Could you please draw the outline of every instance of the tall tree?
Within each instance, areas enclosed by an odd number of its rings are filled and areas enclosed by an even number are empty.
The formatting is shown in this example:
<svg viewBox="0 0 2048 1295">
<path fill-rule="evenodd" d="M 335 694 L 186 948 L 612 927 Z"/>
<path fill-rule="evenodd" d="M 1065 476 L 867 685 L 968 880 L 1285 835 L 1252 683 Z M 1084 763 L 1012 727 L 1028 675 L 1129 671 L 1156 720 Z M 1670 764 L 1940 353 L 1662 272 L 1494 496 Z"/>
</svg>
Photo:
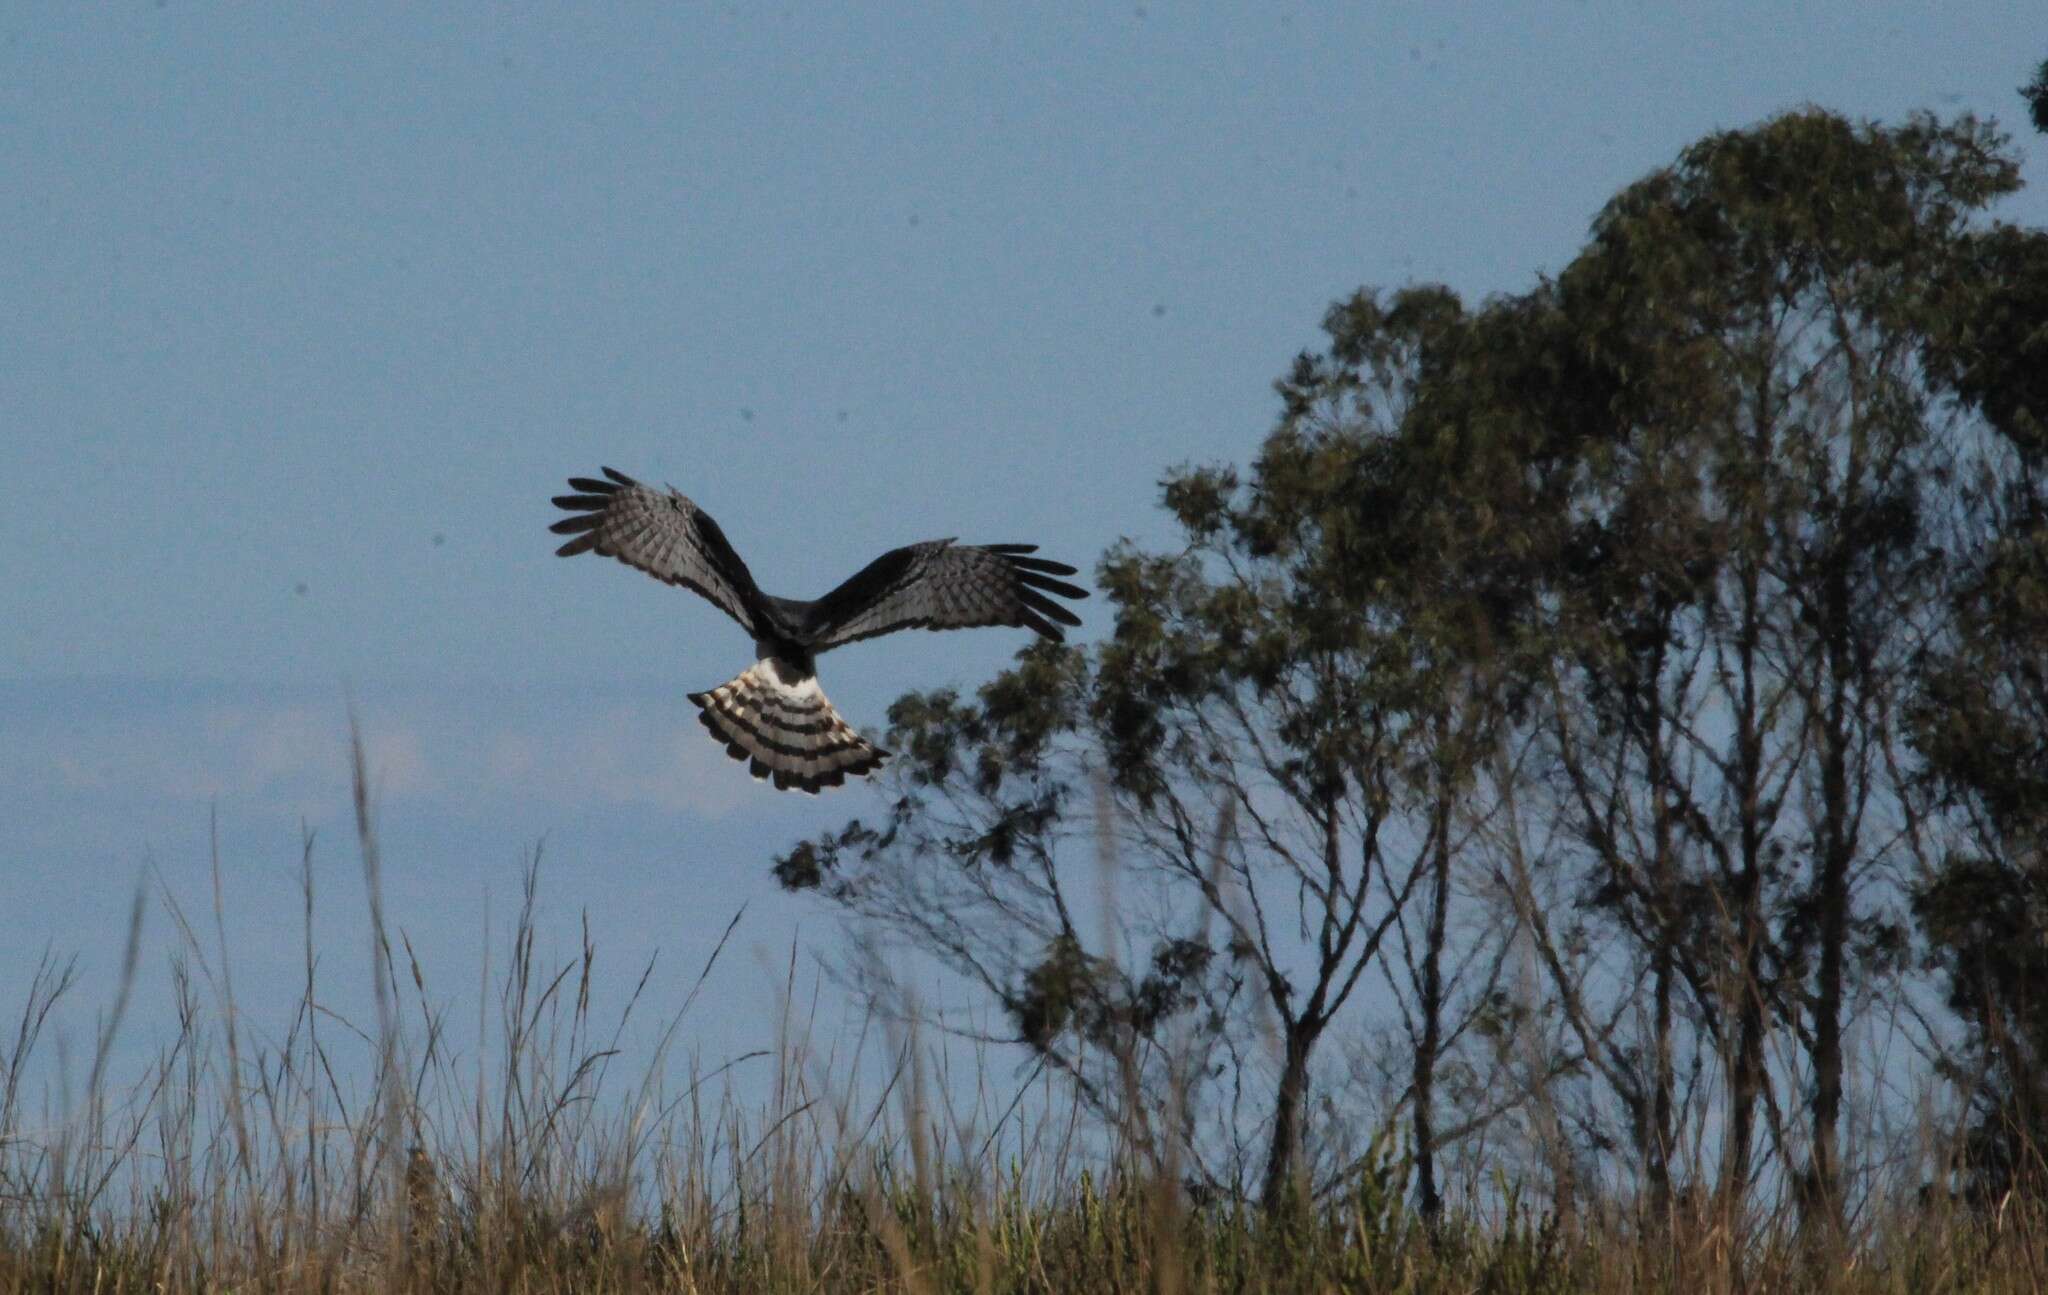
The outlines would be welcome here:
<svg viewBox="0 0 2048 1295">
<path fill-rule="evenodd" d="M 891 709 L 894 805 L 880 828 L 853 823 L 779 860 L 785 883 L 813 887 L 980 982 L 1010 1017 L 1016 1035 L 1142 1144 L 1155 1143 L 1147 1119 L 1200 1105 L 1194 1088 L 1220 1071 L 1176 1064 L 1186 1054 L 1230 1058 L 1233 1089 L 1266 1092 L 1257 1190 L 1269 1205 L 1285 1200 L 1302 1174 L 1315 1051 L 1404 920 L 1418 925 L 1414 971 L 1421 1055 L 1411 1092 L 1423 1157 L 1436 1146 L 1436 1067 L 1462 1026 L 1448 1012 L 1466 954 L 1448 943 L 1452 814 L 1487 729 L 1486 680 L 1463 665 L 1511 630 L 1508 571 L 1495 558 L 1462 572 L 1486 515 L 1453 495 L 1469 458 L 1520 474 L 1516 456 L 1482 451 L 1454 419 L 1420 437 L 1421 393 L 1457 362 L 1468 328 L 1458 300 L 1443 289 L 1412 289 L 1385 300 L 1366 293 L 1332 310 L 1330 353 L 1302 359 L 1280 385 L 1285 412 L 1244 481 L 1233 468 L 1182 469 L 1166 478 L 1163 495 L 1185 543 L 1170 553 L 1115 549 L 1099 570 L 1115 619 L 1113 634 L 1090 653 L 1030 651 L 968 704 L 950 693 L 907 696 Z M 1114 927 L 1075 898 L 1090 841 L 1110 841 L 1120 877 Z M 1233 1190 L 1252 1165 L 1209 1156 L 1209 1177 Z M 1172 1133 L 1182 1154 L 1208 1155 L 1192 1117 Z M 1272 1069 L 1261 1083 L 1260 1038 L 1271 1038 Z M 1432 1176 L 1422 1188 L 1428 1208 L 1441 1199 Z"/>
<path fill-rule="evenodd" d="M 1911 732 L 1945 836 L 1942 849 L 1913 897 L 1930 962 L 1945 979 L 1949 1004 L 1965 1028 L 1960 1048 L 1943 1062 L 1970 1112 L 1959 1159 L 1969 1192 L 1993 1200 L 2013 1186 L 2048 1187 L 2048 844 L 2048 481 L 2048 232 L 2000 225 L 1968 239 L 1948 277 L 1950 327 L 1929 348 L 1927 365 L 2001 436 L 2007 455 L 1972 485 L 1957 545 L 1965 564 L 1949 595 L 1950 625 L 1921 660 Z M 2048 62 L 2030 87 L 2037 124 L 2048 132 Z"/>
<path fill-rule="evenodd" d="M 1944 1063 L 1971 1113 L 1958 1160 L 1972 1194 L 1994 1200 L 2013 1186 L 2048 1187 L 2048 647 L 2048 503 L 2036 489 L 1984 551 L 1978 569 L 1956 592 L 1957 633 L 1925 664 L 1915 739 L 1954 828 L 1948 849 L 1915 895 L 1915 910 L 1930 947 L 1930 961 L 1945 977 L 1949 1004 L 1966 1027 L 1963 1046 Z"/>
<path fill-rule="evenodd" d="M 1333 343 L 1326 357 L 1301 365 L 1281 386 L 1292 424 L 1332 429 L 1339 440 L 1380 459 L 1371 477 L 1336 478 L 1331 507 L 1344 537 L 1318 581 L 1369 611 L 1386 658 L 1380 670 L 1402 690 L 1393 697 L 1409 735 L 1412 760 L 1392 772 L 1400 803 L 1410 807 L 1428 845 L 1415 912 L 1396 914 L 1394 941 L 1401 965 L 1387 977 L 1408 1054 L 1407 1098 L 1417 1205 L 1432 1220 L 1444 1206 L 1438 1158 L 1450 1140 L 1443 1080 L 1470 1027 L 1489 1011 L 1506 946 L 1500 927 L 1466 926 L 1462 950 L 1451 944 L 1453 899 L 1477 871 L 1472 860 L 1483 853 L 1481 820 L 1501 799 L 1488 784 L 1497 764 L 1489 757 L 1511 732 L 1543 658 L 1530 595 L 1552 543 L 1559 485 L 1552 467 L 1562 461 L 1552 403 L 1534 404 L 1532 389 L 1556 395 L 1551 373 L 1526 371 L 1552 358 L 1524 336 L 1546 318 L 1523 301 L 1504 298 L 1468 315 L 1446 291 L 1412 288 L 1387 302 L 1369 291 L 1335 307 L 1325 322 Z M 1394 417 L 1361 417 L 1355 393 L 1382 390 L 1412 357 L 1406 406 Z M 1276 437 L 1262 465 L 1270 472 L 1293 446 Z M 1328 465 L 1313 459 L 1292 469 L 1311 479 Z M 1427 344 L 1411 351 L 1418 327 Z"/>
<path fill-rule="evenodd" d="M 1596 722 L 1577 733 L 1633 746 L 1598 763 L 1621 774 L 1592 799 L 1580 787 L 1579 832 L 1612 877 L 1642 939 L 1716 951 L 1688 986 L 1725 1062 L 1723 1200 L 1738 1201 L 1752 1176 L 1757 1112 L 1775 1110 L 1765 1037 L 1782 1020 L 1804 1056 L 1806 1121 L 1800 1197 L 1811 1219 L 1834 1228 L 1842 1215 L 1846 1037 L 1863 971 L 1883 972 L 1900 939 L 1883 897 L 1858 903 L 1864 882 L 1901 862 L 1900 685 L 1927 634 L 1945 576 L 1944 488 L 1974 452 L 1951 435 L 1951 413 L 1921 363 L 1951 304 L 1939 289 L 1979 209 L 2018 183 L 1996 133 L 1967 118 L 1946 125 L 1923 117 L 1895 130 L 1810 110 L 1707 139 L 1608 205 L 1589 248 L 1560 278 L 1563 307 L 1613 385 L 1618 438 L 1598 455 L 1583 503 L 1576 598 L 1608 645 L 1578 667 Z M 1713 929 L 1679 933 L 1668 903 L 1681 870 Z M 1608 831 L 1627 791 L 1627 842 Z"/>
</svg>

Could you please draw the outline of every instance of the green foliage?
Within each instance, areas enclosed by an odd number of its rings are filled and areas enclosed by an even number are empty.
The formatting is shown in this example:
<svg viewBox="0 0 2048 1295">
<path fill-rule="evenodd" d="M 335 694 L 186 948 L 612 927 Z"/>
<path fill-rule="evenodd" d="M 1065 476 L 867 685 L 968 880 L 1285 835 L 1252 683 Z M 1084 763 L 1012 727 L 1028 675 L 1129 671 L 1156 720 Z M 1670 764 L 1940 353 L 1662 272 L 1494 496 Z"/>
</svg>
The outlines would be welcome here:
<svg viewBox="0 0 2048 1295">
<path fill-rule="evenodd" d="M 2001 225 L 1965 240 L 1941 304 L 1948 317 L 1927 352 L 1929 366 L 1962 400 L 1982 410 L 1986 418 L 2032 463 L 2048 462 L 2048 234 Z"/>
<path fill-rule="evenodd" d="M 1969 1048 L 1943 1064 L 1973 1110 L 1961 1164 L 1971 1193 L 1993 1199 L 2015 1184 L 2048 1185 L 2048 1167 L 2037 1150 L 2048 1143 L 2048 647 L 2048 502 L 2036 490 L 2019 493 L 1997 537 L 1985 547 L 1977 572 L 1953 592 L 1956 631 L 1944 650 L 1928 653 L 1921 667 L 1921 691 L 1912 713 L 1913 737 L 1938 802 L 1958 812 L 1965 828 L 1914 897 L 1914 909 L 1928 942 L 1928 961 L 1946 977 L 1949 1007 L 1969 1026 Z"/>
<path fill-rule="evenodd" d="M 1021 1035 L 1027 1041 L 1042 1048 L 1069 1025 L 1076 1013 L 1100 999 L 1099 973 L 1095 960 L 1088 957 L 1074 938 L 1064 935 L 1054 940 L 1045 957 L 1027 972 L 1013 1008 Z"/>
</svg>

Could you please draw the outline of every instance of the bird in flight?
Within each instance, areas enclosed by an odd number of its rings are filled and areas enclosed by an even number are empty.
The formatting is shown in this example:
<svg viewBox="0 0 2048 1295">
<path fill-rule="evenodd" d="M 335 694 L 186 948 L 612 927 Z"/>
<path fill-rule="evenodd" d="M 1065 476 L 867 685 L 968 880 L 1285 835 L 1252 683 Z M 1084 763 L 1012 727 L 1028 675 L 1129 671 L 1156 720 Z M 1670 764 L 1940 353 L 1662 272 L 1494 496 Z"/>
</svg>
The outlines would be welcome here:
<svg viewBox="0 0 2048 1295">
<path fill-rule="evenodd" d="M 815 656 L 833 648 L 902 629 L 1014 626 L 1063 642 L 1062 626 L 1079 626 L 1079 617 L 1048 595 L 1082 600 L 1088 591 L 1054 577 L 1076 574 L 1072 566 L 1032 556 L 1036 544 L 956 545 L 952 539 L 926 541 L 886 552 L 824 596 L 808 601 L 764 594 L 713 518 L 672 487 L 658 491 L 606 466 L 603 479 L 569 477 L 572 493 L 551 501 L 570 513 L 549 529 L 573 537 L 556 551 L 563 558 L 596 551 L 703 597 L 738 622 L 754 639 L 757 661 L 727 684 L 690 695 L 702 723 L 755 778 L 811 793 L 873 772 L 889 754 L 856 734 L 825 697 L 816 677 Z"/>
</svg>

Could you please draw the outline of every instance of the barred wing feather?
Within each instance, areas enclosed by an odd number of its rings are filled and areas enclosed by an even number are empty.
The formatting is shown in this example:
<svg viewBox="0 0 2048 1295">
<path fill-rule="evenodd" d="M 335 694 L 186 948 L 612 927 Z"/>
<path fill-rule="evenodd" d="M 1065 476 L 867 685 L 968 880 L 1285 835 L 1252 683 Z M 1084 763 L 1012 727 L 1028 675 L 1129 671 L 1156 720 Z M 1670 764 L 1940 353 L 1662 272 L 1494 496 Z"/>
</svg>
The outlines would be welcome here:
<svg viewBox="0 0 2048 1295">
<path fill-rule="evenodd" d="M 556 551 L 564 557 L 591 551 L 615 558 L 658 579 L 691 590 L 713 603 L 753 634 L 761 621 L 762 596 L 747 568 L 710 515 L 674 489 L 656 490 L 608 467 L 601 470 L 607 479 L 569 478 L 570 488 L 581 493 L 555 496 L 552 503 L 572 513 L 549 527 L 556 533 L 574 536 Z"/>
<path fill-rule="evenodd" d="M 815 652 L 906 628 L 952 629 L 991 626 L 1026 627 L 1053 641 L 1064 641 L 1061 626 L 1078 626 L 1078 616 L 1048 595 L 1086 599 L 1088 591 L 1052 577 L 1075 574 L 1072 566 L 1030 556 L 1036 545 L 957 546 L 949 539 L 924 542 L 888 552 L 813 604 L 806 620 L 806 636 Z"/>
</svg>

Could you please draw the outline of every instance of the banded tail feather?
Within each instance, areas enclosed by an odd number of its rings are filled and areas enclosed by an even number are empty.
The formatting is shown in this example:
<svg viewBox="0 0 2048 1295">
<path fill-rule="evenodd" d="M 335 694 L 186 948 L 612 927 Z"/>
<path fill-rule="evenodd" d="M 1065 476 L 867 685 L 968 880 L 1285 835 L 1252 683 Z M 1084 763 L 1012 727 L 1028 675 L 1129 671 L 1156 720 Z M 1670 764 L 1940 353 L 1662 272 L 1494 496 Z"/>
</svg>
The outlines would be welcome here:
<svg viewBox="0 0 2048 1295">
<path fill-rule="evenodd" d="M 815 676 L 774 657 L 764 657 L 732 680 L 710 691 L 689 694 L 689 700 L 700 708 L 699 720 L 734 760 L 746 762 L 755 779 L 771 779 L 776 789 L 795 789 L 814 794 L 823 788 L 840 786 L 849 776 L 862 776 L 879 767 L 889 754 L 861 738 L 841 717 L 823 693 Z"/>
</svg>

